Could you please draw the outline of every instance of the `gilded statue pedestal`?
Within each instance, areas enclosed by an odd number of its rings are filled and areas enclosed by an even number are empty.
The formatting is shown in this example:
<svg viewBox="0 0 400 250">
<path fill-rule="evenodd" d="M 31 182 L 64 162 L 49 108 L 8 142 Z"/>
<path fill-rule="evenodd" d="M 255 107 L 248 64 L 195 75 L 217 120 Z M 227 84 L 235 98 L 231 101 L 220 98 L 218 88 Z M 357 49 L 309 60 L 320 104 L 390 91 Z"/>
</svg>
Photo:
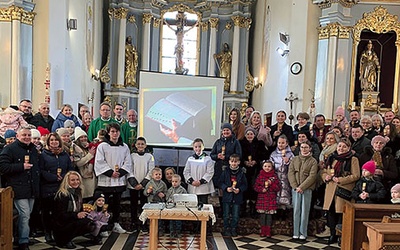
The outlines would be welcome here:
<svg viewBox="0 0 400 250">
<path fill-rule="evenodd" d="M 378 108 L 378 103 L 379 103 L 378 99 L 379 92 L 371 91 L 362 91 L 362 92 L 358 94 L 359 106 L 361 102 L 363 102 L 365 111 L 366 110 L 373 111 L 376 111 Z"/>
</svg>

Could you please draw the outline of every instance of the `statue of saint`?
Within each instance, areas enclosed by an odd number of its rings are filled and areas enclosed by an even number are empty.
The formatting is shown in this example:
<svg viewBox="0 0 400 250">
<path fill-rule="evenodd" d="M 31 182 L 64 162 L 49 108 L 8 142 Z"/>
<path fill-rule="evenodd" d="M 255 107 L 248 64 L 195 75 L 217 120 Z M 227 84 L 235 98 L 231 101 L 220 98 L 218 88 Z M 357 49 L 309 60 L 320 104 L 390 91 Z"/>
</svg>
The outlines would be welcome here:
<svg viewBox="0 0 400 250">
<path fill-rule="evenodd" d="M 186 29 L 185 28 L 187 22 L 187 18 L 185 13 L 180 11 L 178 11 L 175 20 L 176 29 L 172 28 L 171 24 L 169 24 L 166 20 L 165 23 L 170 29 L 174 31 L 176 35 L 176 39 L 177 43 L 175 47 L 175 51 L 174 53 L 176 57 L 176 65 L 175 72 L 178 74 L 186 74 L 188 73 L 188 69 L 183 67 L 184 65 L 183 59 L 184 49 L 183 41 L 184 39 L 184 35 L 192 29 L 197 26 L 197 22 L 193 25 Z"/>
<path fill-rule="evenodd" d="M 217 54 L 214 54 L 214 58 L 217 62 L 217 64 L 219 67 L 219 72 L 220 70 L 219 76 L 225 78 L 224 85 L 224 90 L 229 92 L 230 88 L 231 72 L 232 58 L 232 54 L 227 43 L 224 43 L 224 50 Z"/>
<path fill-rule="evenodd" d="M 379 60 L 377 55 L 374 51 L 373 49 L 373 45 L 371 40 L 370 39 L 365 49 L 362 53 L 360 59 L 360 67 L 359 71 L 362 91 L 375 91 L 375 89 L 377 85 L 377 80 L 379 84 L 379 80 L 380 68 Z"/>
<path fill-rule="evenodd" d="M 135 48 L 132 44 L 132 40 L 131 36 L 126 37 L 125 54 L 125 67 L 124 86 L 127 87 L 137 87 L 136 79 L 136 75 L 138 66 L 138 54 Z"/>
</svg>

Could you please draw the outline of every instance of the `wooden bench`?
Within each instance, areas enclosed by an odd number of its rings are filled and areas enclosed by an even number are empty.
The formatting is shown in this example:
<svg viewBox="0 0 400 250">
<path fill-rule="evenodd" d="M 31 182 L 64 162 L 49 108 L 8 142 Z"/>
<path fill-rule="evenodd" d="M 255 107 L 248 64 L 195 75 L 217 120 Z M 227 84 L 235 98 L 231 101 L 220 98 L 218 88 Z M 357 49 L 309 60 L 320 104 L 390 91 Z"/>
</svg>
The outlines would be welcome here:
<svg viewBox="0 0 400 250">
<path fill-rule="evenodd" d="M 388 204 L 371 204 L 351 203 L 346 201 L 344 206 L 343 215 L 342 229 L 341 244 L 341 249 L 346 250 L 359 250 L 362 246 L 362 242 L 368 241 L 367 234 L 367 230 L 363 223 L 364 222 L 381 222 L 383 217 L 387 216 L 391 217 L 391 215 L 399 211 L 400 211 L 400 205 Z"/>
<path fill-rule="evenodd" d="M 0 250 L 7 250 L 13 248 L 12 242 L 13 230 L 13 199 L 14 195 L 13 191 L 11 187 L 5 188 L 0 188 Z"/>
<path fill-rule="evenodd" d="M 383 217 L 381 222 L 384 223 L 400 223 L 400 218 L 394 218 L 387 216 L 385 216 Z M 362 244 L 362 248 L 360 249 L 364 250 L 368 250 L 370 248 L 369 246 L 369 242 L 363 242 Z M 400 246 L 400 243 L 399 244 Z"/>
<path fill-rule="evenodd" d="M 396 246 L 400 245 L 400 223 L 385 223 L 363 222 L 367 230 L 367 235 L 369 240 L 369 244 L 368 249 L 372 250 L 379 249 L 385 246 Z"/>
</svg>

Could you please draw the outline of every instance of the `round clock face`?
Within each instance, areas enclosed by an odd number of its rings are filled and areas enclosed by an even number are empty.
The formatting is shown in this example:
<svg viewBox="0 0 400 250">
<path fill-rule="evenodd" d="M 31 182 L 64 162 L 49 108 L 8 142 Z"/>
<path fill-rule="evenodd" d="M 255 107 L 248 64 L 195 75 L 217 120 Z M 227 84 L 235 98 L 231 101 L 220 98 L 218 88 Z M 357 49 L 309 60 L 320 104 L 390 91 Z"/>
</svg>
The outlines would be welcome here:
<svg viewBox="0 0 400 250">
<path fill-rule="evenodd" d="M 300 73 L 302 69 L 302 66 L 300 62 L 295 62 L 291 65 L 290 69 L 292 74 L 296 75 Z"/>
</svg>

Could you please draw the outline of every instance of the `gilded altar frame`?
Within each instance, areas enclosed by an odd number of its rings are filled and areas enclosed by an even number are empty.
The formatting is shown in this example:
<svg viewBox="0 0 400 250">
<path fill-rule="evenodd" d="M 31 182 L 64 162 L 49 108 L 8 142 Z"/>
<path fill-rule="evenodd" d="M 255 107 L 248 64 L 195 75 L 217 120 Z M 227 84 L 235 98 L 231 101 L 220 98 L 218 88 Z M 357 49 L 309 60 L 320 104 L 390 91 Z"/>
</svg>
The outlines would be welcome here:
<svg viewBox="0 0 400 250">
<path fill-rule="evenodd" d="M 352 36 L 353 40 L 352 51 L 351 74 L 350 80 L 349 101 L 349 108 L 351 107 L 350 104 L 354 102 L 355 86 L 355 82 L 357 59 L 357 51 L 358 45 L 360 41 L 361 34 L 363 30 L 368 30 L 372 32 L 380 34 L 389 32 L 394 31 L 396 35 L 396 39 L 395 43 L 396 49 L 396 59 L 395 72 L 393 94 L 393 104 L 395 105 L 394 110 L 396 113 L 398 110 L 399 75 L 400 59 L 400 42 L 399 38 L 400 34 L 400 23 L 397 16 L 392 14 L 388 13 L 387 9 L 380 6 L 376 6 L 372 12 L 366 13 L 363 14 L 363 18 L 357 21 L 357 23 L 353 26 L 352 31 Z"/>
</svg>

